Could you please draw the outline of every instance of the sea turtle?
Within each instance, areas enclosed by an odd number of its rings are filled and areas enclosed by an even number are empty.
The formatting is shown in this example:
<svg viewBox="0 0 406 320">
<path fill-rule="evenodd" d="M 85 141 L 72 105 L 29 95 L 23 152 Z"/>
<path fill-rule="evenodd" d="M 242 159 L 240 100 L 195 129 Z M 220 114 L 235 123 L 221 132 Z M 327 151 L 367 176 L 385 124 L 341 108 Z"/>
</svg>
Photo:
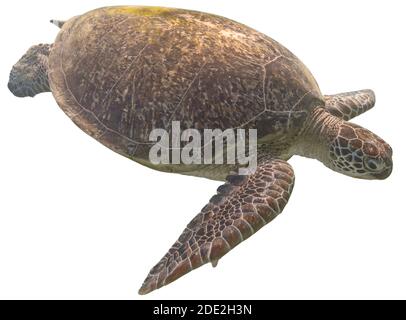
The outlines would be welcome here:
<svg viewBox="0 0 406 320">
<path fill-rule="evenodd" d="M 202 210 L 188 225 L 180 237 L 148 275 L 139 292 L 145 294 L 169 283 L 209 261 L 215 266 L 220 258 L 269 222 L 281 212 L 288 201 L 294 185 L 294 171 L 287 161 L 294 154 L 320 160 L 328 168 L 351 177 L 367 179 L 385 179 L 392 172 L 392 149 L 386 142 L 370 131 L 347 121 L 373 107 L 376 100 L 371 90 L 364 90 L 323 97 L 313 76 L 297 57 L 277 42 L 265 35 L 237 22 L 215 15 L 187 10 L 156 7 L 121 6 L 100 8 L 64 21 L 50 21 L 61 28 L 54 44 L 42 44 L 31 47 L 12 69 L 8 86 L 14 95 L 23 97 L 51 91 L 60 107 L 81 129 L 109 148 L 135 161 L 158 170 L 204 177 L 225 182 Z M 153 129 L 160 128 L 172 131 L 172 122 L 178 122 L 181 129 L 257 129 L 257 169 L 246 175 L 237 173 L 238 164 L 190 164 L 180 163 L 158 164 L 150 160 L 149 152 L 153 144 L 148 138 Z"/>
</svg>

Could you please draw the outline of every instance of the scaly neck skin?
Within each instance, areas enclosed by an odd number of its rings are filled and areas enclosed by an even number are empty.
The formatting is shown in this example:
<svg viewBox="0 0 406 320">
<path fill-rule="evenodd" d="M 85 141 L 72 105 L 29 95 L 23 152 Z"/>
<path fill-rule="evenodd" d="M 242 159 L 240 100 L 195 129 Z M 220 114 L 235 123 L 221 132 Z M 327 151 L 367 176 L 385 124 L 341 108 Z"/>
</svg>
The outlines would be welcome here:
<svg viewBox="0 0 406 320">
<path fill-rule="evenodd" d="M 317 159 L 326 164 L 329 162 L 329 148 L 331 143 L 337 136 L 342 120 L 326 112 L 324 108 L 319 107 L 314 109 L 313 113 L 309 117 L 307 121 L 301 138 L 295 148 L 295 154 L 310 158 Z"/>
</svg>

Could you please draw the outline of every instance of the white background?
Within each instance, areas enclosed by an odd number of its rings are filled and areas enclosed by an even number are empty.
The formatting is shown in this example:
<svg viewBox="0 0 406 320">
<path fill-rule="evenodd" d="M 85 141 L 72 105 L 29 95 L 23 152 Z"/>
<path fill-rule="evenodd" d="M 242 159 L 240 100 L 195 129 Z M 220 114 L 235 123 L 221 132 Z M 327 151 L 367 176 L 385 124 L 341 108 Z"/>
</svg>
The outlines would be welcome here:
<svg viewBox="0 0 406 320">
<path fill-rule="evenodd" d="M 406 298 L 406 271 L 405 148 L 405 140 L 406 6 L 404 1 L 190 1 L 128 1 L 124 4 L 146 4 L 188 8 L 222 15 L 244 23 L 275 38 L 297 55 L 312 71 L 324 94 L 367 88 L 375 89 L 377 97 L 376 108 L 354 120 L 373 131 L 389 142 L 394 150 L 394 171 L 389 179 L 382 181 L 357 180 L 334 173 L 315 160 L 293 157 L 290 162 L 296 171 L 296 186 L 290 201 L 282 215 L 223 258 L 216 269 L 205 265 L 172 284 L 144 297 L 138 296 L 137 291 L 151 267 L 161 258 L 183 229 L 214 193 L 219 183 L 203 179 L 154 172 L 114 153 L 92 139 L 75 126 L 59 108 L 50 93 L 23 99 L 15 98 L 7 89 L 8 74 L 12 66 L 32 44 L 53 42 L 58 30 L 48 19 L 66 19 L 101 6 L 122 4 L 115 1 L 14 1 L 2 3 L 1 18 L 0 105 L 0 298 L 152 299 L 205 298 L 277 299 L 294 298 Z"/>
</svg>

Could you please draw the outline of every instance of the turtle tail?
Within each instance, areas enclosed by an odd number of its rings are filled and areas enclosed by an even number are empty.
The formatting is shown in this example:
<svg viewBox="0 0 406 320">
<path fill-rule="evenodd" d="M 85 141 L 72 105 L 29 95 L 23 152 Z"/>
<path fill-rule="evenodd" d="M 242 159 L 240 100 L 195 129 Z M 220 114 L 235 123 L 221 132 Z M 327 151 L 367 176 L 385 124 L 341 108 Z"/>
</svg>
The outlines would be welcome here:
<svg viewBox="0 0 406 320">
<path fill-rule="evenodd" d="M 60 28 L 62 28 L 62 27 L 66 21 L 57 20 L 55 19 L 51 19 L 50 22 L 51 23 L 55 25 Z"/>
</svg>

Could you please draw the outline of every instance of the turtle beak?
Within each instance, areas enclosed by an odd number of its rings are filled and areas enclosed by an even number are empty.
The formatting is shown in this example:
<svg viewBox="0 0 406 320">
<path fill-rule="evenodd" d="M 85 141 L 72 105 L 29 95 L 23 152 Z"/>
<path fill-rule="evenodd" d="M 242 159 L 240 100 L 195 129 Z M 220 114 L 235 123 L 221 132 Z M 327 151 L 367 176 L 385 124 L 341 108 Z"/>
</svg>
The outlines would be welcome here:
<svg viewBox="0 0 406 320">
<path fill-rule="evenodd" d="M 373 175 L 376 179 L 382 180 L 387 178 L 391 175 L 393 168 L 392 154 L 393 154 L 392 148 L 387 144 L 386 143 L 385 148 L 383 153 L 384 163 L 385 161 L 385 166 L 384 170 L 380 172 Z"/>
<path fill-rule="evenodd" d="M 389 168 L 388 168 L 381 172 L 373 175 L 375 179 L 382 180 L 386 179 L 387 178 L 391 175 L 392 169 L 392 167 L 391 167 Z"/>
</svg>

